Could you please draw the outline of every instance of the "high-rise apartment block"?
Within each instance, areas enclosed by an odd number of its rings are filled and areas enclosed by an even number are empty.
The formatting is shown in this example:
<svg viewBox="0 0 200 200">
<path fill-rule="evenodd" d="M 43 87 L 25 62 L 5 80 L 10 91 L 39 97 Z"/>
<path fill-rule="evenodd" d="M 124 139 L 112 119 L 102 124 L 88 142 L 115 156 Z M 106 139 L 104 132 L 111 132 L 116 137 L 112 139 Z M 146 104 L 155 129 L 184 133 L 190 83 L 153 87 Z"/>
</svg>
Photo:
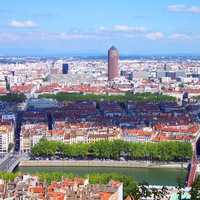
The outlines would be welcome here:
<svg viewBox="0 0 200 200">
<path fill-rule="evenodd" d="M 116 79 L 114 78 L 119 78 L 119 53 L 116 47 L 113 46 L 109 49 L 108 54 L 108 80 L 110 81 Z"/>
</svg>

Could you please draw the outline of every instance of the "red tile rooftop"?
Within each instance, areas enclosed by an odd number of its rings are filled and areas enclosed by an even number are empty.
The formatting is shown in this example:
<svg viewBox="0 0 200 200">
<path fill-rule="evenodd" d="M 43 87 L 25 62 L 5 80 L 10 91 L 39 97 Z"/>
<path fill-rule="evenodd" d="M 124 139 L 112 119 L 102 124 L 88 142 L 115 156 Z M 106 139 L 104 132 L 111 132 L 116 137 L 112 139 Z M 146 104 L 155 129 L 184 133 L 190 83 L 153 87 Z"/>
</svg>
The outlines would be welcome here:
<svg viewBox="0 0 200 200">
<path fill-rule="evenodd" d="M 30 186 L 29 191 L 33 193 L 37 193 L 44 194 L 45 192 L 45 188 L 41 186 L 37 186 L 35 187 L 31 187 Z"/>
<path fill-rule="evenodd" d="M 26 85 L 18 85 L 11 87 L 11 91 L 14 93 L 30 93 L 33 87 L 33 85 L 32 84 L 28 84 Z"/>
<path fill-rule="evenodd" d="M 124 131 L 126 133 L 130 135 L 146 136 L 150 136 L 155 133 L 152 133 L 154 132 L 148 131 L 150 132 L 139 129 L 128 129 Z"/>
<path fill-rule="evenodd" d="M 53 182 L 49 185 L 48 190 L 51 191 L 52 191 L 57 188 L 64 187 L 72 186 L 77 185 L 84 185 L 85 181 L 85 179 L 75 177 L 74 179 L 70 179 L 66 178 L 61 182 Z"/>
<path fill-rule="evenodd" d="M 112 193 L 106 192 L 101 192 L 100 195 L 100 200 L 110 200 L 110 198 L 112 195 Z"/>
<path fill-rule="evenodd" d="M 62 86 L 56 83 L 51 84 L 46 86 L 39 87 L 41 88 L 35 92 L 37 93 L 46 93 L 50 92 L 61 91 L 62 87 Z"/>
<path fill-rule="evenodd" d="M 117 93 L 122 91 L 120 89 L 116 89 L 104 87 L 96 87 L 88 85 L 82 85 L 70 86 L 66 86 L 62 87 L 61 85 L 57 84 L 50 84 L 52 85 L 43 86 L 38 90 L 35 92 L 40 93 L 57 92 L 55 91 L 61 92 L 72 93 L 70 92 L 83 93 L 113 93 Z"/>
<path fill-rule="evenodd" d="M 6 94 L 8 92 L 6 88 L 4 87 L 0 87 L 0 94 Z"/>
<path fill-rule="evenodd" d="M 48 196 L 49 200 L 64 200 L 65 198 L 65 194 L 60 192 L 48 192 Z"/>
<path fill-rule="evenodd" d="M 198 125 L 184 126 L 169 126 L 161 124 L 157 124 L 154 128 L 156 129 L 154 130 L 165 132 L 173 132 L 188 133 L 195 134 L 199 130 L 199 126 Z"/>
<path fill-rule="evenodd" d="M 52 135 L 64 135 L 65 133 L 65 131 L 63 130 L 49 130 L 48 133 Z"/>
<path fill-rule="evenodd" d="M 170 140 L 174 141 L 178 140 L 176 141 L 190 141 L 194 139 L 194 137 L 190 135 L 186 135 L 180 136 L 181 135 L 174 136 L 170 136 L 165 134 L 165 133 L 161 133 L 159 134 L 154 138 L 151 140 L 157 142 L 166 141 L 170 141 Z"/>
</svg>

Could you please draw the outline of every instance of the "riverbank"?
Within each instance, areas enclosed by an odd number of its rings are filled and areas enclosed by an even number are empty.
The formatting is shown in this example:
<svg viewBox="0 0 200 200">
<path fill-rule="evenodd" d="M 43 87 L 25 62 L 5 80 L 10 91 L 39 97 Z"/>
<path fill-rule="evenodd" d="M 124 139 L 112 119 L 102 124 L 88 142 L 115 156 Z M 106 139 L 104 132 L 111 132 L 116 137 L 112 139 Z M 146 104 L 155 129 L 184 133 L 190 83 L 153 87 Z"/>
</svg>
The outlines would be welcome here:
<svg viewBox="0 0 200 200">
<path fill-rule="evenodd" d="M 19 167 L 108 167 L 127 168 L 163 168 L 180 169 L 185 168 L 185 170 L 188 166 L 188 163 L 167 162 L 160 162 L 140 161 L 96 161 L 76 160 L 38 160 L 24 160 L 19 163 Z"/>
</svg>

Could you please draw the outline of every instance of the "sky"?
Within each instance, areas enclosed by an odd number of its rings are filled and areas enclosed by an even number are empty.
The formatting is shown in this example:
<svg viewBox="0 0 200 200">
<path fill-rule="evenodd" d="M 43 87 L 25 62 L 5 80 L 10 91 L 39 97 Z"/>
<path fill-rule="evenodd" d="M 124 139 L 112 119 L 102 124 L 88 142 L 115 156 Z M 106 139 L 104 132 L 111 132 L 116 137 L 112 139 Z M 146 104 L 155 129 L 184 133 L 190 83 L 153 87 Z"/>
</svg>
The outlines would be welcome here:
<svg viewBox="0 0 200 200">
<path fill-rule="evenodd" d="M 121 55 L 130 55 L 191 54 L 200 55 L 200 0 L 101 0 L 1 0 L 0 7 L 0 55 L 83 55 L 102 55 L 106 54 L 109 47 L 115 45 L 119 50 Z"/>
</svg>

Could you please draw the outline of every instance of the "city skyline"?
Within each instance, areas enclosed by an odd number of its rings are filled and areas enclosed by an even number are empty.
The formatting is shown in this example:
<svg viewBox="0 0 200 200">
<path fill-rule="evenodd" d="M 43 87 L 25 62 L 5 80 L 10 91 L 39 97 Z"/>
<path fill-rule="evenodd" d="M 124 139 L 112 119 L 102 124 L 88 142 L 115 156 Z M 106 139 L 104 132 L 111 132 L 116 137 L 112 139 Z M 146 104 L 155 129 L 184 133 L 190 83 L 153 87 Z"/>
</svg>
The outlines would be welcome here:
<svg viewBox="0 0 200 200">
<path fill-rule="evenodd" d="M 138 1 L 128 0 L 121 1 L 111 0 L 103 0 L 99 1 L 91 0 L 34 0 L 7 0 L 1 2 L 0 11 L 0 176 L 0 199 L 65 200 L 153 200 L 157 199 L 162 200 L 195 200 L 200 198 L 200 27 L 197 25 L 200 19 L 200 0 L 142 0 Z"/>
<path fill-rule="evenodd" d="M 113 44 L 119 48 L 122 55 L 171 54 L 200 54 L 199 48 L 200 40 L 200 29 L 197 25 L 200 18 L 200 3 L 196 0 L 173 0 L 175 1 L 165 0 L 161 2 L 147 1 L 134 2 L 129 0 L 125 2 L 118 2 L 116 3 L 112 0 L 108 2 L 104 0 L 100 2 L 96 2 L 88 0 L 84 1 L 77 0 L 72 2 L 67 2 L 63 0 L 56 2 L 45 0 L 41 2 L 32 1 L 28 2 L 24 0 L 19 1 L 15 0 L 9 0 L 1 3 L 0 16 L 0 55 L 79 55 L 83 54 L 90 55 L 106 54 L 106 50 Z"/>
</svg>

